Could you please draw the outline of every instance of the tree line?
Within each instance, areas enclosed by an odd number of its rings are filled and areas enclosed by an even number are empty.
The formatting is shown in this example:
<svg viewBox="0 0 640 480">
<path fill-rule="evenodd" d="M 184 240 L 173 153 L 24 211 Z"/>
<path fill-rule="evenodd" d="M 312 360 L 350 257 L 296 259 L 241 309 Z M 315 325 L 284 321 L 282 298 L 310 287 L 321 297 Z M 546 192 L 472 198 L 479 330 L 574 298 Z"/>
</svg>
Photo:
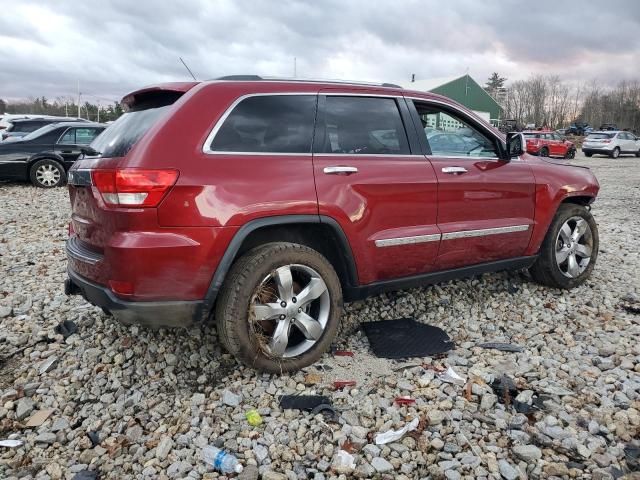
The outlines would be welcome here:
<svg viewBox="0 0 640 480">
<path fill-rule="evenodd" d="M 519 125 L 533 124 L 554 129 L 565 127 L 574 121 L 586 122 L 596 128 L 605 123 L 614 123 L 619 128 L 640 132 L 640 81 L 622 81 L 612 87 L 604 86 L 595 81 L 575 84 L 566 82 L 556 75 L 534 75 L 527 79 L 515 81 L 505 87 L 506 79 L 494 73 L 489 78 L 485 86 L 486 91 L 501 103 L 503 110 L 503 118 L 516 120 Z"/>
<path fill-rule="evenodd" d="M 29 114 L 36 114 L 49 115 L 78 118 L 78 106 L 77 102 L 70 98 L 60 97 L 52 101 L 43 96 L 42 97 L 32 98 L 8 102 L 0 99 L 0 116 L 2 113 Z M 119 102 L 113 101 L 107 104 L 102 104 L 86 101 L 80 105 L 80 117 L 88 120 L 104 122 L 116 120 L 124 112 Z"/>
</svg>

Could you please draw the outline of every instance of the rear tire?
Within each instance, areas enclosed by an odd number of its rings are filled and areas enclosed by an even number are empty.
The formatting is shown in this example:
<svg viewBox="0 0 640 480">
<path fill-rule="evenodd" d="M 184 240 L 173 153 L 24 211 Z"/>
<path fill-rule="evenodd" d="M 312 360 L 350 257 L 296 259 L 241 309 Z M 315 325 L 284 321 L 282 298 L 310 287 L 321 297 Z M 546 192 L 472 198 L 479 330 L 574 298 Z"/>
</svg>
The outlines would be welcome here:
<svg viewBox="0 0 640 480">
<path fill-rule="evenodd" d="M 282 373 L 297 370 L 314 363 L 328 349 L 338 330 L 343 304 L 341 285 L 335 270 L 327 259 L 315 250 L 302 245 L 290 243 L 269 243 L 249 251 L 234 263 L 226 278 L 217 302 L 215 314 L 218 335 L 222 345 L 242 363 L 258 370 L 271 373 Z M 305 291 L 311 292 L 312 284 L 314 294 L 304 295 Z"/>
<path fill-rule="evenodd" d="M 583 154 L 587 157 L 592 157 L 593 155 L 593 153 L 586 153 L 586 152 Z"/>
<path fill-rule="evenodd" d="M 611 152 L 610 157 L 616 159 L 620 156 L 620 149 L 619 147 L 615 147 L 613 151 Z"/>
<path fill-rule="evenodd" d="M 543 147 L 539 152 L 539 156 L 543 157 L 547 157 L 549 156 L 549 152 L 547 148 L 545 147 Z"/>
<path fill-rule="evenodd" d="M 31 183 L 36 187 L 45 188 L 52 188 L 60 186 L 64 184 L 66 180 L 66 173 L 62 164 L 55 160 L 51 159 L 43 159 L 36 162 L 31 166 L 29 174 Z"/>
<path fill-rule="evenodd" d="M 565 159 L 571 159 L 575 158 L 576 150 L 574 149 L 569 149 L 566 154 L 565 157 Z"/>
<path fill-rule="evenodd" d="M 590 275 L 596 263 L 599 245 L 599 240 L 597 226 L 593 217 L 586 207 L 574 204 L 561 204 L 551 224 L 540 249 L 539 256 L 530 270 L 531 275 L 538 283 L 555 288 L 570 289 L 578 286 L 585 282 Z M 578 235 L 582 229 L 582 234 Z"/>
<path fill-rule="evenodd" d="M 636 157 L 640 157 L 640 150 L 638 150 L 635 154 Z"/>
</svg>

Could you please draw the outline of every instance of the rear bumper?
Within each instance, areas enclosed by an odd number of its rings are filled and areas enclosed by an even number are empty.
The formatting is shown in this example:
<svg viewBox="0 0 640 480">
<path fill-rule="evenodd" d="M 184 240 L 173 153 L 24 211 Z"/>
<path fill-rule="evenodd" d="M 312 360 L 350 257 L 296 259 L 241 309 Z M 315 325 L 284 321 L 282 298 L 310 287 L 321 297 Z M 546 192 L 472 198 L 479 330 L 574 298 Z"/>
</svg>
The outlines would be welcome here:
<svg viewBox="0 0 640 480">
<path fill-rule="evenodd" d="M 613 150 L 613 148 L 595 147 L 582 147 L 583 154 L 584 153 L 593 153 L 610 154 Z"/>
<path fill-rule="evenodd" d="M 65 292 L 69 295 L 79 294 L 90 303 L 101 308 L 111 314 L 119 321 L 125 324 L 139 324 L 150 328 L 171 327 L 187 327 L 195 323 L 200 314 L 203 305 L 202 301 L 169 301 L 165 302 L 159 301 L 147 302 L 123 300 L 117 297 L 107 288 L 93 283 L 68 269 L 69 278 L 65 282 Z"/>
</svg>

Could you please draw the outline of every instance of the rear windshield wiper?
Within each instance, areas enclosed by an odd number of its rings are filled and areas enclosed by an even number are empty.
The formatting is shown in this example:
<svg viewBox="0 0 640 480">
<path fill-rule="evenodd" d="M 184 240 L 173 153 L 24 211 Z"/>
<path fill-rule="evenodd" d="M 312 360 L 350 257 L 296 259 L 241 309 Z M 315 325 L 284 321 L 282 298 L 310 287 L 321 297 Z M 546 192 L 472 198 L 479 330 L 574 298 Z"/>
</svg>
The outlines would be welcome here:
<svg viewBox="0 0 640 480">
<path fill-rule="evenodd" d="M 89 146 L 85 146 L 87 147 L 81 147 L 80 149 L 82 153 L 86 156 L 91 156 L 91 157 L 95 156 L 99 156 L 103 153 L 97 151 L 91 147 Z"/>
</svg>

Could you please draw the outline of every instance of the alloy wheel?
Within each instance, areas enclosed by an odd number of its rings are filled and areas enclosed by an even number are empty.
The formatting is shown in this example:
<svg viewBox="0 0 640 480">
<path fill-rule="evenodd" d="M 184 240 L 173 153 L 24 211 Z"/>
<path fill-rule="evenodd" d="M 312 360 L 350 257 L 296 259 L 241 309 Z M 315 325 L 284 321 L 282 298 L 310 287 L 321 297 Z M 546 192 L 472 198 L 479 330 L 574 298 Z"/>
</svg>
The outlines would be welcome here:
<svg viewBox="0 0 640 480">
<path fill-rule="evenodd" d="M 581 275 L 587 268 L 591 260 L 593 245 L 593 237 L 591 229 L 588 222 L 583 218 L 579 216 L 575 216 L 568 219 L 561 227 L 556 240 L 555 256 L 557 265 L 564 276 L 571 278 L 575 278 Z"/>
<path fill-rule="evenodd" d="M 60 169 L 54 165 L 50 164 L 43 164 L 38 167 L 36 171 L 36 178 L 39 183 L 47 187 L 51 187 L 56 185 L 60 181 L 61 175 Z"/>
<path fill-rule="evenodd" d="M 250 330 L 264 353 L 273 358 L 291 358 L 299 356 L 314 346 L 322 336 L 328 323 L 331 308 L 329 291 L 325 282 L 317 271 L 305 265 L 292 264 L 279 267 L 264 278 L 254 291 L 249 307 Z"/>
</svg>

